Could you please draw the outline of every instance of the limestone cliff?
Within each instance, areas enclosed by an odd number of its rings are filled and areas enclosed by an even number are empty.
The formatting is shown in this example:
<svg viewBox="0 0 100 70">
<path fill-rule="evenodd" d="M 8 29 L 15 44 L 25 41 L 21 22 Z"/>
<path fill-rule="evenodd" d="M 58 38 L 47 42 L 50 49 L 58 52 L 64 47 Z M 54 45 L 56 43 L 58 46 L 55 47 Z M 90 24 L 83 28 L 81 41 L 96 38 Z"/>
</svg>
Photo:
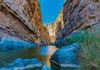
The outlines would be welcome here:
<svg viewBox="0 0 100 70">
<path fill-rule="evenodd" d="M 27 41 L 35 42 L 37 39 L 39 43 L 43 42 L 41 43 L 45 44 L 49 44 L 50 41 L 48 33 L 46 28 L 42 25 L 42 22 L 41 17 L 42 19 L 40 12 L 40 7 L 38 1 L 39 0 L 0 0 L 0 32 L 4 32 L 10 35 L 21 39 Z M 36 39 L 34 39 L 35 37 Z"/>
<path fill-rule="evenodd" d="M 55 42 L 57 34 L 59 34 L 62 30 L 64 27 L 63 18 L 63 14 L 62 9 L 58 16 L 55 22 L 53 22 L 53 23 L 46 26 L 48 30 L 51 40 L 51 42 Z"/>
<path fill-rule="evenodd" d="M 59 35 L 58 34 L 57 40 L 60 39 L 58 40 L 63 39 L 64 39 L 64 38 L 75 30 L 80 28 L 81 29 L 94 25 L 98 23 L 100 23 L 100 0 L 66 0 L 65 5 L 64 3 L 63 14 L 63 19 L 65 24 L 64 28 Z"/>
</svg>

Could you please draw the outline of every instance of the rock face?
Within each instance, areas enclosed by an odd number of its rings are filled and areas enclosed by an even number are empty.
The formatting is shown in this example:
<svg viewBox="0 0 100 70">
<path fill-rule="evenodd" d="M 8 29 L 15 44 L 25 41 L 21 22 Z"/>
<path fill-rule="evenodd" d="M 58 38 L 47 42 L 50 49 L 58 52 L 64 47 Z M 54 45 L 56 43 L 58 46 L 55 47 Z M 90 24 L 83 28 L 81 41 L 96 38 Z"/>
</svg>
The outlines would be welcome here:
<svg viewBox="0 0 100 70">
<path fill-rule="evenodd" d="M 40 7 L 38 1 L 39 0 L 20 0 L 22 1 L 18 0 L 0 0 L 0 32 L 4 32 L 10 35 L 21 39 L 27 41 L 35 42 L 36 40 L 37 39 L 44 44 L 48 44 L 50 41 L 49 36 L 47 30 L 42 24 L 40 11 Z M 36 39 L 34 39 L 35 37 Z"/>
<path fill-rule="evenodd" d="M 59 35 L 58 34 L 57 41 L 59 38 L 59 41 L 62 37 L 64 40 L 65 37 L 75 30 L 79 28 L 82 29 L 86 27 L 88 27 L 94 25 L 98 23 L 100 23 L 100 0 L 67 0 L 64 5 L 63 12 L 63 19 L 65 24 L 64 28 Z"/>
<path fill-rule="evenodd" d="M 56 35 L 60 33 L 64 27 L 63 18 L 63 12 L 61 11 L 58 16 L 55 22 L 46 26 L 48 30 L 51 40 L 51 42 L 55 42 L 56 38 Z"/>
<path fill-rule="evenodd" d="M 63 16 L 63 12 L 62 9 L 58 16 L 55 22 L 53 23 L 57 25 L 56 30 L 56 35 L 60 33 L 64 27 Z"/>
<path fill-rule="evenodd" d="M 100 48 L 100 42 L 99 44 L 100 40 L 100 0 L 66 0 L 65 5 L 64 3 L 63 15 L 63 19 L 65 24 L 64 28 L 58 36 L 56 40 L 56 44 L 58 44 L 58 45 L 62 43 L 62 44 L 64 43 L 68 43 L 68 35 L 70 35 L 69 40 L 69 41 L 74 42 L 79 41 L 81 44 L 81 51 L 79 57 L 80 61 L 81 69 L 86 70 L 90 70 L 88 69 L 93 70 L 100 69 L 100 62 L 96 61 L 97 60 L 100 58 L 98 55 L 99 51 L 98 51 Z M 65 52 L 63 52 L 63 54 L 67 53 Z M 90 56 L 87 55 L 92 55 Z M 64 56 L 66 55 L 62 55 Z M 82 31 L 83 30 L 85 31 Z"/>
<path fill-rule="evenodd" d="M 50 37 L 52 43 L 55 42 L 56 37 L 55 39 L 56 35 L 56 31 L 57 25 L 53 23 L 53 24 L 46 25 L 46 27 L 49 33 Z"/>
</svg>

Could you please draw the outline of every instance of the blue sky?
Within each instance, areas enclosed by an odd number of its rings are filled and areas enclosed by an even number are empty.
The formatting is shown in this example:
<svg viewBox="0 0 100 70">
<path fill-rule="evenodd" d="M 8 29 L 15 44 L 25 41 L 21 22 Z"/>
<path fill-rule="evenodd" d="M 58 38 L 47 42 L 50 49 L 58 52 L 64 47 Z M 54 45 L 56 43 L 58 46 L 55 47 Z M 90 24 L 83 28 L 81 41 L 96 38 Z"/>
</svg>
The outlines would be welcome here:
<svg viewBox="0 0 100 70">
<path fill-rule="evenodd" d="M 41 9 L 42 19 L 43 24 L 46 24 L 51 23 L 55 21 L 59 13 L 59 12 L 62 8 L 64 1 L 65 0 L 39 0 L 40 5 Z"/>
</svg>

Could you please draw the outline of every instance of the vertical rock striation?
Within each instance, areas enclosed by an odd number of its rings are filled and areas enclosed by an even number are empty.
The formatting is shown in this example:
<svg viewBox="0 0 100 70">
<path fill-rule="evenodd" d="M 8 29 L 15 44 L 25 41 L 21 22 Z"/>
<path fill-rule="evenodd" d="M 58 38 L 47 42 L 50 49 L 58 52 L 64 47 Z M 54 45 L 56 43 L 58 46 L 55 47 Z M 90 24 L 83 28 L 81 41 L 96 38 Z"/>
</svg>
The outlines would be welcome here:
<svg viewBox="0 0 100 70">
<path fill-rule="evenodd" d="M 49 44 L 50 41 L 49 36 L 47 30 L 42 24 L 41 16 L 40 11 L 40 7 L 38 1 L 39 0 L 0 0 L 0 32 L 4 32 L 10 35 L 21 39 L 27 41 L 35 42 L 38 38 L 38 43 L 39 41 L 42 42 L 44 44 Z M 34 39 L 35 38 L 37 39 Z"/>
<path fill-rule="evenodd" d="M 100 23 L 100 0 L 67 0 L 64 5 L 63 12 L 63 19 L 65 24 L 64 28 L 61 32 L 57 37 L 57 40 L 59 40 L 63 38 L 64 40 L 64 38 L 75 30 L 80 28 L 81 29 L 86 28 L 84 27 L 88 27 L 94 25 L 98 23 Z"/>
<path fill-rule="evenodd" d="M 57 35 L 61 32 L 64 27 L 63 18 L 63 14 L 62 9 L 58 16 L 55 22 L 51 23 L 53 24 L 46 25 L 47 28 L 51 39 L 51 42 L 55 42 L 56 38 L 56 34 Z"/>
</svg>

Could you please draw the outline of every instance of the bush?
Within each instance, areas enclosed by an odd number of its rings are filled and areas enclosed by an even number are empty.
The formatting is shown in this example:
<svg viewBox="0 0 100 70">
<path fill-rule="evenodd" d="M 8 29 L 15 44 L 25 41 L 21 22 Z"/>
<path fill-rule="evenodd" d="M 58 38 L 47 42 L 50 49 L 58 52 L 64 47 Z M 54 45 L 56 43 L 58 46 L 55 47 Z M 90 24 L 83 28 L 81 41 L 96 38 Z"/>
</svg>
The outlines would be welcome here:
<svg viewBox="0 0 100 70">
<path fill-rule="evenodd" d="M 66 42 L 66 43 L 70 43 L 70 44 L 74 42 L 79 42 L 81 45 L 80 49 L 81 49 L 79 52 L 78 56 L 79 62 L 80 60 L 81 70 L 100 70 L 100 26 L 99 28 L 100 24 L 99 25 L 95 25 L 89 28 L 86 28 L 82 30 L 74 32 L 67 37 Z"/>
<path fill-rule="evenodd" d="M 84 30 L 87 32 L 83 35 L 81 43 L 81 50 L 79 54 L 79 58 L 81 66 L 81 70 L 100 70 L 100 34 L 99 30 L 95 30 L 91 29 L 93 30 L 89 29 Z"/>
</svg>

